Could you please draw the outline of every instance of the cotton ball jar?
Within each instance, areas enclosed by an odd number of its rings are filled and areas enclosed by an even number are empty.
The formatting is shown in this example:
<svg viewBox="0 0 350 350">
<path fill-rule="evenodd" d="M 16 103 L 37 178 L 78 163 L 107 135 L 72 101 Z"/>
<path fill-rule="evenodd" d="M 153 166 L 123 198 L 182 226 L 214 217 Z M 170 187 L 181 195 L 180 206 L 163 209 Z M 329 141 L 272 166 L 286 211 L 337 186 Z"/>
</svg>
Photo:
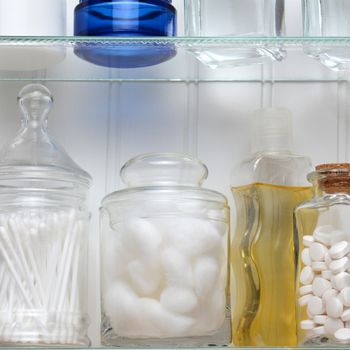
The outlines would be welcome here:
<svg viewBox="0 0 350 350">
<path fill-rule="evenodd" d="M 207 176 L 207 168 L 198 160 L 185 155 L 173 154 L 148 154 L 131 160 L 121 169 L 121 177 L 129 188 L 108 195 L 102 202 L 101 213 L 101 273 L 103 277 L 102 296 L 102 341 L 104 345 L 125 347 L 132 346 L 204 346 L 215 343 L 222 345 L 229 345 L 230 336 L 226 311 L 227 302 L 226 298 L 228 254 L 229 209 L 226 198 L 219 193 L 200 187 Z"/>
</svg>

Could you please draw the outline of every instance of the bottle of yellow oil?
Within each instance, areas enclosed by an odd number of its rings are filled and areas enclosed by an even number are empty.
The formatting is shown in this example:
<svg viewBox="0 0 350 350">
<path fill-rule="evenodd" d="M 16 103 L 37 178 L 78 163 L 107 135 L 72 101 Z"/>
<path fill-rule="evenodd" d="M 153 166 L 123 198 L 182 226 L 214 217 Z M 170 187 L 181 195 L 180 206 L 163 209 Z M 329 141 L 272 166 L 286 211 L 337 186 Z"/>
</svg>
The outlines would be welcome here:
<svg viewBox="0 0 350 350">
<path fill-rule="evenodd" d="M 290 150 L 292 142 L 292 117 L 288 110 L 280 108 L 260 110 L 254 114 L 252 126 L 252 157 L 242 163 L 233 175 L 232 188 L 236 210 L 236 223 L 232 238 L 231 249 L 231 296 L 233 343 L 237 346 L 297 346 L 295 302 L 295 279 L 296 263 L 294 247 L 294 208 L 312 197 L 312 191 L 306 180 L 306 176 L 312 166 L 309 158 L 293 154 Z"/>
</svg>

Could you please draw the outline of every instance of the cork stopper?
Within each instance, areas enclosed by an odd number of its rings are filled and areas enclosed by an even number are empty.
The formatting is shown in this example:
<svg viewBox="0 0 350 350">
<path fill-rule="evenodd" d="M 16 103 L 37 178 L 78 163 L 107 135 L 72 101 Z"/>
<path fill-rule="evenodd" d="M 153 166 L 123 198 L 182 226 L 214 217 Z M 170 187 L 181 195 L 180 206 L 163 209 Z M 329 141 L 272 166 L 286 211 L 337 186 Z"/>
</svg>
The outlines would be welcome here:
<svg viewBox="0 0 350 350">
<path fill-rule="evenodd" d="M 318 182 L 319 188 L 323 191 L 327 193 L 333 194 L 338 193 L 343 193 L 350 194 L 350 163 L 336 163 L 332 164 L 327 164 L 317 165 L 316 169 L 318 177 Z"/>
</svg>

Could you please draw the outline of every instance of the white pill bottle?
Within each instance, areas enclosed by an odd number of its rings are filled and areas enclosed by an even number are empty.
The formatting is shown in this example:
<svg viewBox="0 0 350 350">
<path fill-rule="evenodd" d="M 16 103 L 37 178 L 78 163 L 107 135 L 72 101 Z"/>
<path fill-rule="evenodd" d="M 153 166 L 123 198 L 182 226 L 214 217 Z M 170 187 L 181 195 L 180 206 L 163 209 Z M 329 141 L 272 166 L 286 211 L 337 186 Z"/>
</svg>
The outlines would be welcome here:
<svg viewBox="0 0 350 350">
<path fill-rule="evenodd" d="M 8 70 L 23 71 L 44 69 L 58 63 L 64 59 L 65 55 L 65 48 L 46 44 L 42 41 L 35 45 L 28 45 L 24 37 L 39 37 L 56 36 L 66 36 L 66 0 L 0 0 L 0 37 L 17 37 L 16 45 L 3 43 L 0 48 L 0 70 Z"/>
<path fill-rule="evenodd" d="M 88 228 L 90 216 L 86 202 L 91 179 L 48 134 L 47 119 L 53 100 L 49 91 L 42 85 L 32 84 L 23 88 L 18 97 L 19 104 L 22 111 L 21 129 L 15 137 L 0 151 L 0 346 L 88 346 L 90 342 L 87 335 L 89 323 L 87 312 L 87 278 Z"/>
<path fill-rule="evenodd" d="M 300 345 L 326 345 L 331 346 L 350 345 L 350 164 L 324 164 L 316 167 L 316 171 L 309 175 L 309 181 L 314 184 L 315 196 L 311 201 L 306 202 L 298 207 L 295 212 L 296 223 L 295 246 L 298 257 L 297 280 L 297 319 L 298 340 Z"/>
<path fill-rule="evenodd" d="M 189 156 L 177 154 L 158 153 L 139 156 L 129 161 L 121 170 L 121 176 L 128 188 L 111 194 L 103 200 L 101 211 L 102 327 L 101 332 L 103 344 L 124 347 L 143 346 L 170 346 L 195 347 L 213 345 L 224 346 L 230 343 L 230 325 L 227 307 L 229 210 L 226 198 L 221 194 L 201 187 L 208 174 L 207 168 L 198 160 Z"/>
</svg>

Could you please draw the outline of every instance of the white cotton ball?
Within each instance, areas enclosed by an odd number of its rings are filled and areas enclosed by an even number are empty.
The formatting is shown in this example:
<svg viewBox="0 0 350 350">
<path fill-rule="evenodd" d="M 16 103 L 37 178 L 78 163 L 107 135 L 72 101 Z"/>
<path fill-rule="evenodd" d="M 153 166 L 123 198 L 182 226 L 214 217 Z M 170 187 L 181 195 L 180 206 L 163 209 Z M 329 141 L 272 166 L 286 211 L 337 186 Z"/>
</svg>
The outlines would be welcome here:
<svg viewBox="0 0 350 350">
<path fill-rule="evenodd" d="M 209 222 L 210 221 L 192 218 L 179 218 L 169 225 L 166 233 L 168 241 L 184 254 L 191 257 L 205 254 L 205 253 L 219 249 L 224 244 L 220 235 L 215 227 Z"/>
<path fill-rule="evenodd" d="M 220 273 L 218 261 L 214 257 L 208 256 L 202 256 L 204 257 L 199 257 L 196 261 L 194 265 L 194 281 L 195 291 L 199 298 L 203 299 L 204 298 L 215 289 Z"/>
<path fill-rule="evenodd" d="M 218 289 L 214 291 L 213 295 L 209 297 L 199 305 L 199 310 L 196 323 L 193 329 L 192 334 L 198 336 L 209 335 L 217 332 L 223 325 L 225 321 L 226 315 L 226 290 L 220 290 Z"/>
<path fill-rule="evenodd" d="M 118 281 L 112 285 L 104 295 L 102 299 L 102 304 L 104 313 L 109 319 L 114 332 L 120 336 L 127 336 L 132 335 L 134 331 L 140 328 L 140 311 L 137 303 L 138 297 L 128 285 L 126 282 Z"/>
<path fill-rule="evenodd" d="M 191 261 L 176 249 L 171 247 L 164 249 L 161 255 L 161 261 L 163 269 L 165 276 L 167 286 L 180 286 L 192 288 L 194 284 L 193 269 L 192 271 Z"/>
<path fill-rule="evenodd" d="M 134 217 L 124 223 L 122 238 L 124 248 L 134 253 L 136 257 L 144 257 L 146 258 L 158 252 L 159 249 L 162 242 L 162 238 L 161 234 L 156 226 L 152 224 L 149 220 Z"/>
<path fill-rule="evenodd" d="M 152 263 L 138 260 L 135 260 L 130 262 L 127 266 L 127 268 L 130 280 L 136 292 L 141 296 L 150 296 L 156 292 L 159 287 L 162 275 L 159 265 L 157 263 L 153 264 Z"/>
<path fill-rule="evenodd" d="M 143 324 L 145 324 L 149 326 L 148 332 L 143 332 L 142 336 L 146 337 L 163 338 L 179 337 L 188 336 L 192 327 L 196 321 L 192 318 L 175 314 L 168 311 L 156 300 L 147 298 L 142 298 L 138 303 L 139 312 L 141 316 Z"/>
<path fill-rule="evenodd" d="M 163 306 L 168 310 L 177 313 L 188 313 L 193 311 L 198 305 L 198 301 L 196 295 L 190 290 L 185 288 L 177 287 L 170 287 L 165 289 L 162 293 L 160 297 L 160 301 Z"/>
<path fill-rule="evenodd" d="M 121 242 L 120 237 L 120 233 L 110 230 L 110 234 L 106 233 L 106 235 L 102 238 L 101 243 L 101 260 L 102 268 L 101 270 L 102 288 L 107 288 L 114 280 L 122 278 L 126 275 L 127 271 L 127 265 L 131 258 L 128 253 L 124 248 Z"/>
</svg>

